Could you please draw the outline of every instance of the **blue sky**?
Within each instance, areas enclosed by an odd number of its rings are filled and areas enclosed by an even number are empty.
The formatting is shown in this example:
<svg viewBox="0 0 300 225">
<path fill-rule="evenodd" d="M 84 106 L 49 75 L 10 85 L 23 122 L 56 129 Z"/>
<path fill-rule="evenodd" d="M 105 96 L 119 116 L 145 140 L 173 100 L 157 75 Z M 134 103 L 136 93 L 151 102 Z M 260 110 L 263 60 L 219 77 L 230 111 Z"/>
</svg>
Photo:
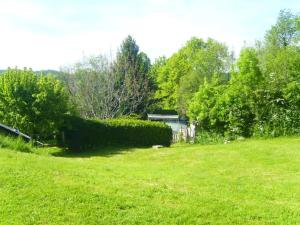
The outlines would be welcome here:
<svg viewBox="0 0 300 225">
<path fill-rule="evenodd" d="M 251 45 L 255 40 L 262 39 L 266 30 L 275 22 L 280 9 L 290 9 L 294 12 L 300 12 L 300 5 L 299 0 L 187 0 L 130 0 L 126 1 L 116 0 L 105 1 L 99 0 L 53 0 L 49 1 L 27 0 L 0 0 L 0 68 L 15 67 L 30 67 L 36 70 L 41 69 L 56 69 L 73 63 L 90 54 L 104 54 L 113 55 L 124 38 L 129 34 L 135 38 L 141 50 L 147 53 L 152 60 L 162 55 L 169 56 L 178 50 L 189 39 L 193 36 L 204 38 L 210 37 L 227 44 L 230 50 L 234 50 L 237 54 L 244 43 Z"/>
</svg>

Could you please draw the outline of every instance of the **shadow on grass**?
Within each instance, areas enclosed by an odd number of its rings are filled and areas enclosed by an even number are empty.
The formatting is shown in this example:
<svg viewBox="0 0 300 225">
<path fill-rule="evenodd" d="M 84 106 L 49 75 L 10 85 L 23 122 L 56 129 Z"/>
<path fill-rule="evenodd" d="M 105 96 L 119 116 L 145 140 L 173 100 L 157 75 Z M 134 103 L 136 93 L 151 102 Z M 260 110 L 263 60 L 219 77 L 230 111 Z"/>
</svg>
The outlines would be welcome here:
<svg viewBox="0 0 300 225">
<path fill-rule="evenodd" d="M 129 152 L 132 152 L 138 149 L 145 149 L 148 147 L 130 147 L 118 146 L 114 146 L 112 147 L 101 147 L 93 149 L 87 150 L 77 151 L 73 151 L 66 149 L 60 149 L 62 150 L 58 152 L 54 152 L 50 155 L 52 155 L 56 157 L 60 157 L 79 158 L 87 158 L 99 156 L 104 157 L 111 157 L 115 155 L 122 154 Z"/>
</svg>

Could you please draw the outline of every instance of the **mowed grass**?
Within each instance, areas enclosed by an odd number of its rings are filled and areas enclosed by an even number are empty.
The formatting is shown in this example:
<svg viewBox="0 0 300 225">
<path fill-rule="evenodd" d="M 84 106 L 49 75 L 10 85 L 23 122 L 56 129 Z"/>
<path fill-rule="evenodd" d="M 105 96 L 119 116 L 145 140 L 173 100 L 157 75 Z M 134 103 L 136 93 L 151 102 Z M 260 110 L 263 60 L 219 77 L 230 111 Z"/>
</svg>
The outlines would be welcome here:
<svg viewBox="0 0 300 225">
<path fill-rule="evenodd" d="M 242 142 L 225 145 L 179 145 L 158 150 L 152 149 L 122 149 L 115 151 L 111 149 L 78 155 L 66 155 L 59 153 L 57 149 L 48 149 L 36 150 L 40 153 L 22 153 L 4 149 L 0 149 L 0 224 L 81 224 L 187 224 L 300 224 L 300 137 L 263 140 L 249 140 Z"/>
</svg>

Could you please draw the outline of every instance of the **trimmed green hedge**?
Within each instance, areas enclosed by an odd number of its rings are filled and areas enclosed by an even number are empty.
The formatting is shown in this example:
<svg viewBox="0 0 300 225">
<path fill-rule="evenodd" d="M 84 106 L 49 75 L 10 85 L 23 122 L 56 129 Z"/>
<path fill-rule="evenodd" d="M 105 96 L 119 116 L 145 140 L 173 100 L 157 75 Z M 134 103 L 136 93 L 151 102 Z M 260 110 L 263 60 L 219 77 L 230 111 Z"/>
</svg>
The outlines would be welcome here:
<svg viewBox="0 0 300 225">
<path fill-rule="evenodd" d="M 138 147 L 158 145 L 170 146 L 172 139 L 172 131 L 170 127 L 163 123 L 131 119 L 114 119 L 97 121 L 93 120 L 87 120 L 77 117 L 70 117 L 65 118 L 65 124 L 61 129 L 61 136 L 59 140 L 60 145 L 66 147 L 71 150 L 81 151 L 91 149 L 98 147 L 111 146 L 119 146 Z"/>
</svg>

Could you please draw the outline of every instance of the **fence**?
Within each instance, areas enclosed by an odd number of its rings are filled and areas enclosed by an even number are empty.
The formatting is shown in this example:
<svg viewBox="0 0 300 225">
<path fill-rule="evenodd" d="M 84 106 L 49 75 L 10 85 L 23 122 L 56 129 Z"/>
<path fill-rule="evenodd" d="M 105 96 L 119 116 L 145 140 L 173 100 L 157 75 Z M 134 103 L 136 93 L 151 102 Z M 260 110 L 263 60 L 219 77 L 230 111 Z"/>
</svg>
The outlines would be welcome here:
<svg viewBox="0 0 300 225">
<path fill-rule="evenodd" d="M 178 130 L 180 131 L 173 131 L 173 143 L 182 142 L 194 142 L 195 136 L 195 125 L 191 124 L 189 127 L 185 127 L 185 128 L 182 127 Z"/>
</svg>

